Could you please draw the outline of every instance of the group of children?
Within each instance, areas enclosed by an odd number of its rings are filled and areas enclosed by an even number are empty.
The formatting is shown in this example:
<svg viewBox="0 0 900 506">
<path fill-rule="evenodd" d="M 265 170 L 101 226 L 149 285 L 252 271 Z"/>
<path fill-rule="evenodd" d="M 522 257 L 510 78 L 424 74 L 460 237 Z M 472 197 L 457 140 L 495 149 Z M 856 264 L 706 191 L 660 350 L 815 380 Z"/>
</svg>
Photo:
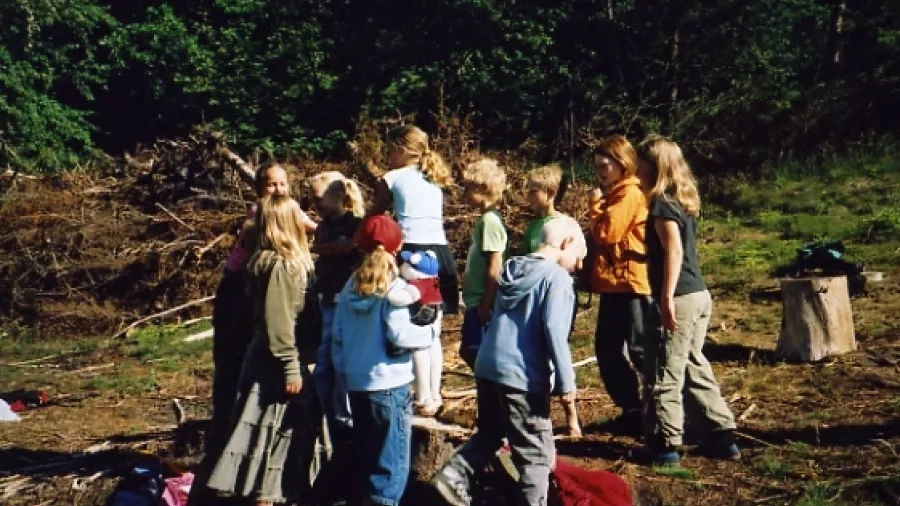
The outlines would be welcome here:
<svg viewBox="0 0 900 506">
<path fill-rule="evenodd" d="M 308 469 L 322 411 L 334 444 L 351 446 L 360 484 L 352 487 L 362 504 L 398 505 L 409 475 L 412 414 L 433 415 L 441 408 L 441 318 L 458 311 L 460 293 L 453 257 L 443 227 L 443 191 L 450 183 L 449 171 L 420 128 L 405 125 L 388 134 L 388 167 L 367 210 L 357 183 L 338 172 L 323 172 L 307 180 L 307 189 L 320 223 L 313 223 L 290 196 L 285 173 L 276 163 L 261 167 L 257 174 L 259 201 L 227 265 L 215 306 L 213 430 L 207 443 L 206 482 L 211 489 L 266 505 L 295 498 L 309 491 Z M 568 344 L 576 307 L 574 274 L 585 266 L 590 272 L 587 289 L 602 294 L 596 349 L 606 387 L 619 381 L 610 371 L 625 365 L 645 392 L 637 409 L 644 414 L 646 453 L 652 461 L 672 462 L 683 431 L 682 385 L 692 407 L 709 408 L 698 415 L 717 436 L 719 454 L 730 457 L 737 451 L 729 437 L 733 424 L 701 352 L 710 305 L 696 262 L 695 239 L 699 199 L 688 167 L 673 142 L 660 138 L 645 142 L 641 160 L 626 139 L 615 135 L 595 150 L 594 161 L 601 188 L 592 194 L 587 239 L 578 222 L 554 209 L 563 171 L 551 165 L 528 172 L 528 202 L 538 218 L 527 227 L 519 252 L 510 256 L 507 231 L 499 207 L 506 185 L 505 171 L 496 160 L 482 159 L 467 166 L 463 176 L 464 198 L 481 213 L 474 225 L 460 291 L 464 310 L 459 355 L 475 372 L 477 396 L 477 433 L 437 472 L 432 484 L 451 505 L 469 504 L 471 479 L 506 441 L 519 474 L 520 504 L 545 504 L 551 468 L 555 458 L 550 411 L 550 395 L 558 395 L 565 409 L 568 434 L 581 435 L 575 404 L 575 377 Z M 645 354 L 643 362 L 622 352 L 625 342 Z M 662 327 L 676 339 L 643 329 Z M 396 221 L 383 213 L 392 206 Z M 600 354 L 618 353 L 618 362 Z"/>
</svg>

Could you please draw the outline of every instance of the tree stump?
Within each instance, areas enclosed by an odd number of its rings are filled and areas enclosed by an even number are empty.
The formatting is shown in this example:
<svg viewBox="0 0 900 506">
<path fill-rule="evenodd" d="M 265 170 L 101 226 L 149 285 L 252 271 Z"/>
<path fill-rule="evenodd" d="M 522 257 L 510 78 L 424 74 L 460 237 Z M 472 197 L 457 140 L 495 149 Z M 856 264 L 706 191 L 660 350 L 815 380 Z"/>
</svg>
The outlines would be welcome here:
<svg viewBox="0 0 900 506">
<path fill-rule="evenodd" d="M 469 429 L 454 425 L 445 424 L 432 418 L 425 418 L 415 417 L 413 423 L 410 473 L 410 477 L 404 497 L 403 504 L 411 505 L 428 504 L 438 504 L 439 499 L 434 496 L 434 492 L 428 484 L 432 477 L 453 454 L 455 450 L 471 433 Z"/>
<path fill-rule="evenodd" d="M 787 360 L 816 361 L 830 355 L 842 354 L 856 350 L 855 334 L 846 276 L 826 277 L 786 278 L 781 279 L 783 310 L 782 325 L 776 349 L 777 356 Z"/>
</svg>

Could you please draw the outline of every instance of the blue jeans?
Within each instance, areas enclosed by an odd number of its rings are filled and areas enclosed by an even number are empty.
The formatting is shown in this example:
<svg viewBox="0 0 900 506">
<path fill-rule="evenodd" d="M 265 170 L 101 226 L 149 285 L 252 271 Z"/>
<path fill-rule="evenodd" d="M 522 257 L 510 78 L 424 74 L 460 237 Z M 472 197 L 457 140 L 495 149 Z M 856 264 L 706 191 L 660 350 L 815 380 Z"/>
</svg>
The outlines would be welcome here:
<svg viewBox="0 0 900 506">
<path fill-rule="evenodd" d="M 412 399 L 409 385 L 403 385 L 392 389 L 367 392 L 350 392 L 349 394 L 354 423 L 353 431 L 357 445 L 358 454 L 357 459 L 363 482 L 363 494 L 376 505 L 393 506 L 398 505 L 406 487 L 410 470 L 412 419 Z"/>
<path fill-rule="evenodd" d="M 341 376 L 336 374 L 334 368 L 331 356 L 332 326 L 336 307 L 323 304 L 320 306 L 322 317 L 322 337 L 317 352 L 316 365 L 314 371 L 314 384 L 333 437 L 338 436 L 352 426 L 352 422 L 347 391 Z"/>
</svg>

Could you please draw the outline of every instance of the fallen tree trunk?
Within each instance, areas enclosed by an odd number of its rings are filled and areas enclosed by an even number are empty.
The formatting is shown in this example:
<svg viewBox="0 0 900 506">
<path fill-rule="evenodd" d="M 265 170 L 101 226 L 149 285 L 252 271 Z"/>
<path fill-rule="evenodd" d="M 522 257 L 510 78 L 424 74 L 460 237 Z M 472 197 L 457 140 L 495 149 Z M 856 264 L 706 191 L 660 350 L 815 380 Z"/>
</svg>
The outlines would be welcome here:
<svg viewBox="0 0 900 506">
<path fill-rule="evenodd" d="M 255 184 L 255 170 L 249 163 L 245 162 L 242 158 L 225 147 L 220 147 L 218 152 L 224 159 L 235 171 L 239 175 L 243 181 L 252 186 Z"/>
</svg>

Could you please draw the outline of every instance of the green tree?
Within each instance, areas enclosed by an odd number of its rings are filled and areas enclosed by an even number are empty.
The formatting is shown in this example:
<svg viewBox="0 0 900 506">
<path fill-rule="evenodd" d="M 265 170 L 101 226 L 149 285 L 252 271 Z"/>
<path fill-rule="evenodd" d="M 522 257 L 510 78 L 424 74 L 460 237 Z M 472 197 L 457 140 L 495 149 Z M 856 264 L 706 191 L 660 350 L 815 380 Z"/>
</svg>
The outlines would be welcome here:
<svg viewBox="0 0 900 506">
<path fill-rule="evenodd" d="M 0 128 L 6 143 L 16 151 L 21 161 L 29 161 L 37 170 L 69 166 L 92 148 L 95 129 L 91 122 L 93 102 L 97 92 L 105 86 L 108 71 L 106 38 L 118 25 L 106 10 L 91 0 L 8 0 L 0 4 L 0 118 Z"/>
</svg>

